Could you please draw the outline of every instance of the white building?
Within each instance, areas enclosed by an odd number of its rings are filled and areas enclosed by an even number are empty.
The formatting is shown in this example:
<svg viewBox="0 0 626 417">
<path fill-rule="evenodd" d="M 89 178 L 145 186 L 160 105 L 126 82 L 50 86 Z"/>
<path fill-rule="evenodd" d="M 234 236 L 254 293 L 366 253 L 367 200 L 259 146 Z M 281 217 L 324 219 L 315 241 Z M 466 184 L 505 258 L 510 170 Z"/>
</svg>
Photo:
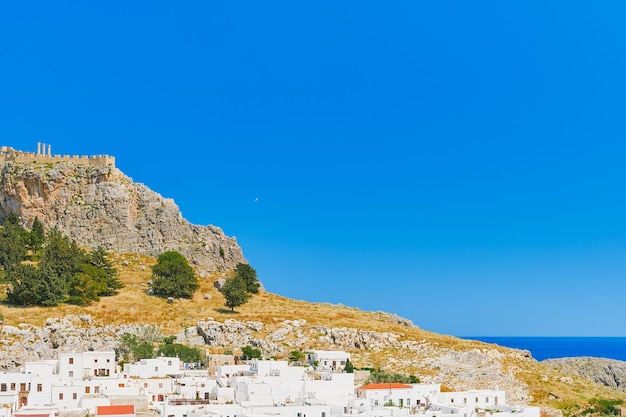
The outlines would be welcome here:
<svg viewBox="0 0 626 417">
<path fill-rule="evenodd" d="M 349 353 L 342 351 L 313 350 L 309 355 L 309 362 L 315 366 L 317 370 L 342 371 L 350 357 Z"/>
<path fill-rule="evenodd" d="M 124 364 L 124 375 L 128 377 L 143 378 L 156 378 L 169 376 L 182 375 L 180 358 L 168 357 L 158 357 L 160 358 L 148 359 L 143 359 L 133 364 Z"/>
<path fill-rule="evenodd" d="M 112 349 L 108 351 L 65 352 L 59 353 L 59 374 L 62 379 L 79 379 L 92 377 L 111 376 L 116 376 L 116 370 L 115 353 Z"/>
</svg>

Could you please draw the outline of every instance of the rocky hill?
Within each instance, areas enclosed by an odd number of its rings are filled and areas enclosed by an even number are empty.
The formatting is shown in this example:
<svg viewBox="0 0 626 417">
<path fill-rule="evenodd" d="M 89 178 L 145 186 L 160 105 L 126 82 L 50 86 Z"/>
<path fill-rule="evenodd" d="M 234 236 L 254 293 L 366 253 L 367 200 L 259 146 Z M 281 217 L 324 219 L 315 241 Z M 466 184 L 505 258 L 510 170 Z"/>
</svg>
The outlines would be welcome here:
<svg viewBox="0 0 626 417">
<path fill-rule="evenodd" d="M 28 229 L 36 217 L 48 228 L 56 228 L 84 247 L 93 247 L 99 245 L 112 252 L 145 254 L 154 257 L 168 250 L 176 250 L 183 254 L 195 267 L 202 277 L 212 272 L 232 269 L 237 263 L 245 261 L 242 251 L 233 237 L 225 236 L 222 230 L 215 226 L 200 226 L 191 224 L 185 220 L 173 200 L 161 196 L 142 184 L 134 182 L 114 166 L 96 167 L 84 163 L 66 162 L 47 163 L 41 162 L 20 163 L 4 161 L 0 181 L 0 222 L 9 211 L 19 214 Z"/>
<path fill-rule="evenodd" d="M 590 380 L 607 386 L 626 391 L 626 362 L 612 359 L 591 357 L 574 357 L 570 358 L 549 359 L 542 362 L 547 365 L 551 366 L 558 371 L 567 373 L 580 375 Z"/>
<path fill-rule="evenodd" d="M 261 349 L 264 356 L 285 359 L 292 350 L 341 349 L 350 352 L 355 366 L 415 375 L 425 382 L 439 382 L 444 389 L 503 389 L 510 403 L 529 403 L 544 406 L 545 413 L 550 415 L 571 414 L 582 404 L 597 397 L 626 399 L 626 394 L 600 378 L 591 378 L 577 368 L 535 361 L 528 352 L 426 332 L 405 319 L 383 312 L 368 312 L 344 306 L 292 300 L 262 290 L 234 312 L 224 308 L 224 299 L 215 286 L 237 263 L 245 260 L 235 239 L 227 236 L 217 227 L 192 225 L 184 219 L 175 203 L 136 183 L 112 166 L 95 166 L 64 161 L 55 163 L 3 163 L 0 184 L 0 221 L 10 211 L 19 214 L 28 228 L 36 217 L 48 228 L 55 227 L 85 247 L 102 246 L 109 251 L 125 287 L 117 294 L 85 307 L 62 305 L 55 307 L 18 307 L 0 304 L 4 325 L 0 330 L 0 369 L 11 369 L 29 360 L 55 358 L 59 350 L 115 348 L 122 333 L 132 333 L 153 341 L 165 335 L 176 335 L 179 342 L 197 346 L 211 353 L 237 352 L 248 345 Z M 200 289 L 191 300 L 168 300 L 148 295 L 146 291 L 156 256 L 167 250 L 177 250 L 191 260 L 200 276 Z M 0 282 L 0 300 L 5 295 Z"/>
</svg>

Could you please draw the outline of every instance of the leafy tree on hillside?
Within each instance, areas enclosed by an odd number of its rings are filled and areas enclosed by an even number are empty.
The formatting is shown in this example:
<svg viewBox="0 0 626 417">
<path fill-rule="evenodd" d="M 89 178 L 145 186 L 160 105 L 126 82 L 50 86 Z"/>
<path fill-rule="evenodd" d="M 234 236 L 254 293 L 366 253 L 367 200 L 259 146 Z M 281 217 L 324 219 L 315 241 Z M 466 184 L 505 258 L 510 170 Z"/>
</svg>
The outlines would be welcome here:
<svg viewBox="0 0 626 417">
<path fill-rule="evenodd" d="M 160 255 L 157 260 L 157 264 L 153 266 L 152 281 L 152 288 L 155 295 L 164 297 L 191 298 L 198 287 L 198 283 L 196 275 L 184 256 L 178 252 L 174 251 L 168 251 Z"/>
<path fill-rule="evenodd" d="M 101 288 L 98 292 L 98 296 L 108 296 L 116 294 L 119 289 L 123 288 L 123 284 L 119 279 L 117 270 L 112 265 L 108 258 L 108 254 L 101 246 L 89 253 L 88 263 L 98 271 L 102 271 L 92 276 L 94 280 L 101 284 Z"/>
<path fill-rule="evenodd" d="M 371 372 L 366 382 L 367 384 L 372 383 L 402 383 L 407 384 L 411 383 L 415 380 L 420 381 L 415 376 L 396 373 L 390 373 L 379 369 L 371 371 Z"/>
<path fill-rule="evenodd" d="M 188 363 L 203 363 L 205 359 L 202 353 L 199 348 L 189 347 L 181 344 L 171 343 L 167 343 L 159 347 L 158 352 L 158 356 L 173 357 L 178 357 L 182 361 Z"/>
<path fill-rule="evenodd" d="M 25 260 L 27 251 L 26 247 L 28 232 L 23 228 L 21 220 L 19 216 L 13 212 L 9 212 L 6 216 L 2 229 L 0 229 L 0 263 L 6 272 Z"/>
<path fill-rule="evenodd" d="M 16 251 L 8 250 L 2 253 L 3 243 L 20 242 L 23 252 L 33 241 L 30 236 L 12 216 L 7 216 L 8 223 L 1 230 L 7 236 L 24 236 L 24 240 L 6 240 L 0 235 L 0 257 L 3 253 L 11 266 L 5 268 L 10 285 L 7 290 L 7 301 L 14 304 L 51 306 L 66 302 L 79 305 L 86 305 L 99 300 L 100 296 L 113 295 L 122 285 L 117 276 L 117 272 L 107 260 L 105 251 L 100 248 L 88 254 L 68 238 L 54 228 L 44 240 L 41 258 L 38 265 L 24 265 L 19 257 L 15 256 Z"/>
<path fill-rule="evenodd" d="M 94 301 L 99 301 L 99 295 L 106 291 L 105 276 L 105 272 L 101 269 L 96 268 L 92 265 L 83 263 L 77 266 L 77 270 L 73 275 L 69 282 L 69 299 L 66 301 L 70 304 L 81 305 L 88 305 Z"/>
<path fill-rule="evenodd" d="M 8 272 L 8 279 L 10 284 L 7 290 L 7 301 L 12 304 L 52 306 L 57 305 L 65 299 L 65 282 L 52 270 L 48 268 L 38 268 L 32 265 L 24 264 L 17 265 Z"/>
<path fill-rule="evenodd" d="M 225 305 L 233 311 L 235 307 L 241 306 L 247 302 L 250 296 L 247 290 L 246 284 L 242 278 L 238 276 L 234 276 L 226 280 L 223 286 L 220 290 L 226 300 Z"/>
<path fill-rule="evenodd" d="M 235 272 L 237 276 L 238 276 L 245 282 L 246 286 L 246 292 L 253 294 L 258 294 L 260 285 L 257 275 L 256 270 L 248 264 L 244 263 L 237 263 Z"/>
<path fill-rule="evenodd" d="M 16 266 L 7 272 L 7 277 L 10 283 L 7 289 L 7 301 L 12 304 L 29 305 L 37 305 L 41 303 L 44 290 L 45 283 L 42 279 L 39 269 L 32 265 L 21 265 Z"/>
<path fill-rule="evenodd" d="M 262 353 L 260 349 L 251 347 L 252 346 L 245 346 L 241 349 L 242 351 L 241 359 L 245 360 L 256 359 L 262 359 Z"/>
<path fill-rule="evenodd" d="M 118 347 L 116 349 L 116 354 L 119 361 L 124 362 L 134 362 L 140 359 L 149 359 L 154 358 L 154 347 L 152 343 L 140 339 L 136 334 L 125 333 L 120 336 Z"/>
<path fill-rule="evenodd" d="M 77 270 L 78 265 L 87 262 L 87 256 L 75 243 L 56 229 L 52 229 L 48 234 L 45 245 L 43 249 L 42 258 L 39 264 L 40 268 L 48 268 L 55 272 L 57 275 L 67 283 L 69 283 L 74 274 Z"/>
<path fill-rule="evenodd" d="M 30 249 L 34 252 L 38 252 L 41 250 L 45 240 L 45 234 L 43 224 L 39 221 L 38 217 L 35 217 L 31 230 L 28 235 L 28 245 Z"/>
</svg>

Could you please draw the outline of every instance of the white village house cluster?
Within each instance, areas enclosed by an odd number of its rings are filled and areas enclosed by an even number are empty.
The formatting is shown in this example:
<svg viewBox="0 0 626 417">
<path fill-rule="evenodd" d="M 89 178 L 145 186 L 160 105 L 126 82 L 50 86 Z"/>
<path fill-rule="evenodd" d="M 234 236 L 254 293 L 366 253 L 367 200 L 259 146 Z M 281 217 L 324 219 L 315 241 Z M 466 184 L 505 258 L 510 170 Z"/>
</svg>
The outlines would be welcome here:
<svg viewBox="0 0 626 417">
<path fill-rule="evenodd" d="M 123 369 L 117 364 L 114 350 L 103 351 L 61 352 L 57 360 L 27 362 L 16 372 L 0 372 L 0 417 L 87 417 L 92 416 L 127 417 L 147 416 L 170 417 L 395 417 L 423 416 L 428 417 L 487 417 L 495 412 L 500 417 L 540 417 L 540 407 L 506 405 L 505 392 L 500 390 L 473 390 L 458 392 L 442 392 L 439 384 L 403 384 L 397 383 L 355 384 L 355 374 L 341 371 L 351 355 L 342 351 L 313 351 L 309 354 L 310 366 L 291 366 L 287 361 L 255 359 L 235 364 L 233 355 L 209 355 L 207 369 L 198 370 L 174 357 L 160 357 L 123 365 Z"/>
</svg>

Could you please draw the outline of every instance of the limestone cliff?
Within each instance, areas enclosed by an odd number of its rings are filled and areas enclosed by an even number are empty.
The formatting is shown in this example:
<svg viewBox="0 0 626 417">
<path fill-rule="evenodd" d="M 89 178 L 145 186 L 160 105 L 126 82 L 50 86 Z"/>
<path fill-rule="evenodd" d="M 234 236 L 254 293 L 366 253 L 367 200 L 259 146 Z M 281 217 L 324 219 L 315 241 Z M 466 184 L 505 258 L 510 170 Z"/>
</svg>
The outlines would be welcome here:
<svg viewBox="0 0 626 417">
<path fill-rule="evenodd" d="M 569 357 L 571 358 L 548 359 L 543 361 L 546 365 L 554 367 L 555 370 L 571 374 L 578 374 L 588 379 L 606 386 L 622 390 L 626 390 L 626 362 L 612 359 L 592 357 Z"/>
<path fill-rule="evenodd" d="M 118 253 L 138 253 L 155 257 L 167 250 L 178 250 L 194 265 L 200 275 L 231 269 L 239 262 L 245 262 L 242 251 L 233 237 L 227 237 L 220 228 L 213 226 L 200 226 L 191 224 L 183 218 L 179 209 L 172 199 L 165 198 L 142 184 L 134 182 L 114 166 L 96 167 L 85 164 L 70 162 L 45 163 L 39 162 L 21 163 L 3 162 L 0 184 L 0 221 L 10 211 L 20 215 L 28 229 L 37 216 L 47 229 L 56 228 L 81 245 L 87 247 L 101 246 L 110 251 Z"/>
</svg>

